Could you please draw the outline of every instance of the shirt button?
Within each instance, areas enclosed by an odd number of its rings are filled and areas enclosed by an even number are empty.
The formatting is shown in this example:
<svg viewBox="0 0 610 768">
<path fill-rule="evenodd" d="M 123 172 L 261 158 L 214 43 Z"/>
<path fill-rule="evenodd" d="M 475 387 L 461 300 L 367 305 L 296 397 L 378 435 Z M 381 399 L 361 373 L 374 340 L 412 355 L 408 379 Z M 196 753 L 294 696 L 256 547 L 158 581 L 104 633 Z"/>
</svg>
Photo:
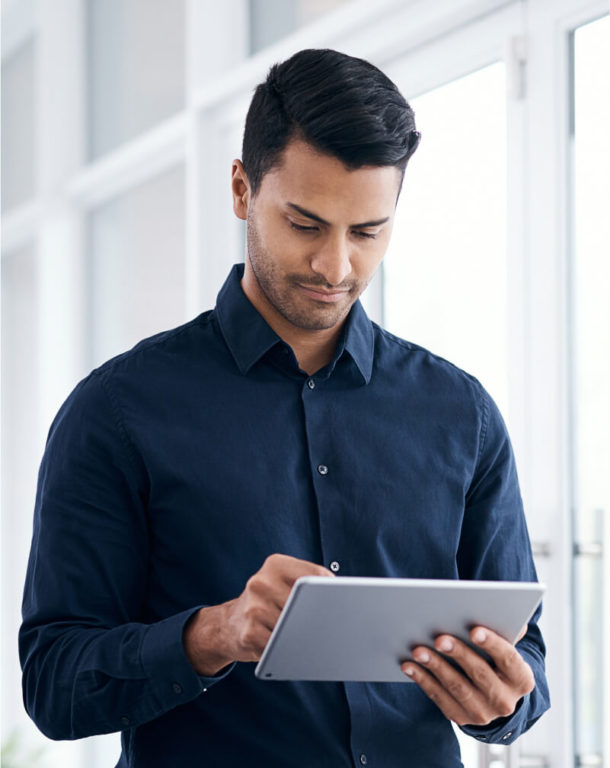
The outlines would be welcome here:
<svg viewBox="0 0 610 768">
<path fill-rule="evenodd" d="M 326 475 L 328 472 L 328 467 L 325 465 L 320 464 L 322 465 L 318 465 L 317 470 L 318 471 L 320 475 Z"/>
<path fill-rule="evenodd" d="M 128 727 L 130 724 L 130 719 L 124 716 L 120 719 L 121 724 L 125 727 Z"/>
<path fill-rule="evenodd" d="M 175 694 L 180 694 L 184 691 L 181 685 L 175 682 L 172 684 L 172 688 Z"/>
<path fill-rule="evenodd" d="M 310 390 L 312 390 L 314 389 L 316 385 L 314 380 L 310 378 L 307 382 L 307 386 L 308 386 Z"/>
<path fill-rule="evenodd" d="M 508 731 L 502 738 L 503 740 L 507 740 L 508 739 L 512 736 L 513 732 L 512 731 Z"/>
<path fill-rule="evenodd" d="M 367 765 L 368 761 L 366 754 L 362 753 L 359 759 L 362 766 Z"/>
<path fill-rule="evenodd" d="M 337 572 L 340 570 L 340 564 L 336 561 L 334 561 L 330 563 L 330 570 L 336 573 Z"/>
</svg>

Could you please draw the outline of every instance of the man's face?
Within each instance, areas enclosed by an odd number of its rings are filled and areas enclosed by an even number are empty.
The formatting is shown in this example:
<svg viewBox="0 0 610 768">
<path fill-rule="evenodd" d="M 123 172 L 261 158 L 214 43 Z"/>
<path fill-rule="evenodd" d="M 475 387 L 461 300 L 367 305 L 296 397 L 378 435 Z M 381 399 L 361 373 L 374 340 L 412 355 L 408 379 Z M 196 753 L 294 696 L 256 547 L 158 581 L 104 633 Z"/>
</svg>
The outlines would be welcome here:
<svg viewBox="0 0 610 768">
<path fill-rule="evenodd" d="M 384 255 L 391 234 L 401 172 L 393 167 L 366 167 L 349 171 L 337 158 L 320 153 L 305 142 L 294 140 L 284 150 L 281 165 L 265 174 L 255 198 L 247 198 L 247 259 L 266 305 L 296 328 L 313 331 L 333 328 L 344 320 L 352 305 L 367 286 Z"/>
</svg>

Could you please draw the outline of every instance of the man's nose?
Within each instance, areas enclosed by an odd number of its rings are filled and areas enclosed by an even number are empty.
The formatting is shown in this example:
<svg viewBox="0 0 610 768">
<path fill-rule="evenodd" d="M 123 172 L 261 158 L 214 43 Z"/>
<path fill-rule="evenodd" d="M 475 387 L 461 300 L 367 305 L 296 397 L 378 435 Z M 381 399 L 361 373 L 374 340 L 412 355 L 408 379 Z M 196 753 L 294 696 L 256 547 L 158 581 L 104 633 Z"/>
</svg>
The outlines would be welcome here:
<svg viewBox="0 0 610 768">
<path fill-rule="evenodd" d="M 344 236 L 338 235 L 333 237 L 329 237 L 321 248 L 316 251 L 311 260 L 311 269 L 324 278 L 328 285 L 337 286 L 341 284 L 346 277 L 348 277 L 352 270 L 350 254 L 350 245 Z"/>
</svg>

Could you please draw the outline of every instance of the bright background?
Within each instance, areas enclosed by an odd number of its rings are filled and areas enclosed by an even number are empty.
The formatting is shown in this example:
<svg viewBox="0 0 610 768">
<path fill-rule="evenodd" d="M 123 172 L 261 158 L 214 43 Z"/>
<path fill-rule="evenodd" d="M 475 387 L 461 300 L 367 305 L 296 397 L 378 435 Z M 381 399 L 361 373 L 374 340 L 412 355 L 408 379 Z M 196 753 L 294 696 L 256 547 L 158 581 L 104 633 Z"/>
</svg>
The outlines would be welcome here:
<svg viewBox="0 0 610 768">
<path fill-rule="evenodd" d="M 500 407 L 512 436 L 539 575 L 550 585 L 543 618 L 553 707 L 513 748 L 489 747 L 463 738 L 463 759 L 467 768 L 610 766 L 610 565 L 610 156 L 610 6 L 605 0 L 179 0 L 4 0 L 2 7 L 2 627 L 2 765 L 16 767 L 100 768 L 115 765 L 117 735 L 53 744 L 39 734 L 22 709 L 16 643 L 22 589 L 31 534 L 36 475 L 51 419 L 73 386 L 95 366 L 150 334 L 180 324 L 211 306 L 232 262 L 243 260 L 244 230 L 231 212 L 230 161 L 239 156 L 244 115 L 254 87 L 271 64 L 304 47 L 331 47 L 372 60 L 392 76 L 414 108 L 423 140 L 406 173 L 393 238 L 383 266 L 363 299 L 370 315 L 394 333 L 429 348 L 480 378 Z"/>
</svg>

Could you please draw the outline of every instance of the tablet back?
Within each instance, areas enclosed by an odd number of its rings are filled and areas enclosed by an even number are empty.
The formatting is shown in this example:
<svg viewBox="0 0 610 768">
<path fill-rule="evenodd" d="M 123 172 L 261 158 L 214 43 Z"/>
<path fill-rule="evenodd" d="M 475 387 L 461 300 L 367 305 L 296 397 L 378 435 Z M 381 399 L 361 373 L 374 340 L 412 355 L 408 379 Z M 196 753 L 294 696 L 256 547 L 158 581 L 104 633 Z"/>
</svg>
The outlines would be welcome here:
<svg viewBox="0 0 610 768">
<path fill-rule="evenodd" d="M 411 650 L 417 645 L 430 645 L 438 634 L 448 633 L 468 641 L 469 629 L 478 624 L 489 627 L 513 643 L 538 606 L 545 588 L 540 583 L 341 577 L 303 577 L 296 582 L 255 671 L 257 677 L 269 680 L 287 680 L 412 682 L 400 669 L 400 663 L 410 657 Z"/>
</svg>

